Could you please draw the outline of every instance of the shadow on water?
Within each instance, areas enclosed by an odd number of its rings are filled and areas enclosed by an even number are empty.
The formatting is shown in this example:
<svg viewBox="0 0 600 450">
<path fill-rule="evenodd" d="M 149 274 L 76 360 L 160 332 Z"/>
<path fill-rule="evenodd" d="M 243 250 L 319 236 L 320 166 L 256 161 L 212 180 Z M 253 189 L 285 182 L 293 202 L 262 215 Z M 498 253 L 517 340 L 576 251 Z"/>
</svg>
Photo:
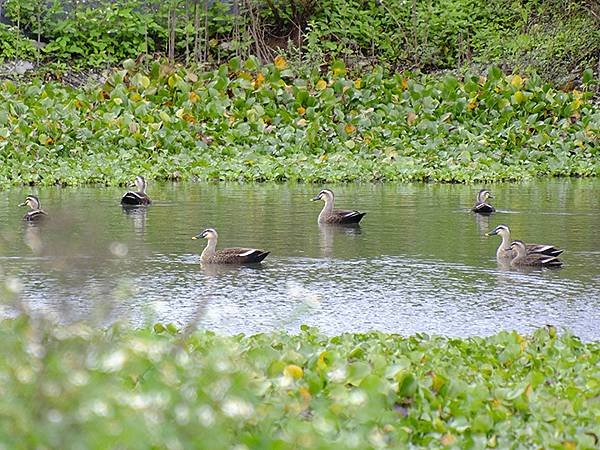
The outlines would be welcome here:
<svg viewBox="0 0 600 450">
<path fill-rule="evenodd" d="M 317 187 L 304 185 L 172 184 L 152 187 L 152 198 L 157 200 L 151 207 L 122 209 L 118 203 L 121 190 L 108 188 L 47 189 L 37 192 L 50 218 L 45 224 L 23 224 L 22 210 L 15 207 L 29 192 L 18 189 L 7 192 L 0 206 L 0 269 L 7 300 L 2 314 L 9 315 L 23 309 L 40 314 L 50 314 L 63 321 L 86 320 L 103 325 L 119 320 L 139 325 L 156 321 L 172 322 L 185 327 L 189 323 L 226 333 L 252 333 L 278 329 L 297 330 L 301 323 L 318 326 L 326 333 L 377 330 L 406 334 L 425 332 L 454 336 L 485 335 L 511 328 L 526 332 L 549 323 L 570 328 L 585 340 L 600 338 L 600 235 L 595 231 L 600 218 L 600 181 L 575 180 L 513 185 L 491 185 L 497 212 L 486 217 L 469 212 L 476 187 L 449 185 L 346 185 L 333 187 L 341 203 L 370 212 L 359 226 L 318 226 L 315 220 L 319 212 L 310 201 Z M 514 236 L 529 242 L 550 242 L 566 249 L 561 270 L 514 269 L 498 266 L 494 256 L 500 239 L 484 234 L 503 222 L 509 225 Z M 202 265 L 198 257 L 203 248 L 189 238 L 209 225 L 220 231 L 219 247 L 242 246 L 263 248 L 272 252 L 261 266 Z"/>
</svg>

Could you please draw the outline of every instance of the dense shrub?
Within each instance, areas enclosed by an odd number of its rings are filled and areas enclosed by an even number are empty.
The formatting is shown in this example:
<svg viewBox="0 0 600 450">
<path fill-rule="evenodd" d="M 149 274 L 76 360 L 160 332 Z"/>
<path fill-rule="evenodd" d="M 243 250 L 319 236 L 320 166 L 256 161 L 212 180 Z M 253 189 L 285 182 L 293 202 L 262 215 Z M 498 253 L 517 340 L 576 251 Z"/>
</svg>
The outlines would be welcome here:
<svg viewBox="0 0 600 450">
<path fill-rule="evenodd" d="M 252 55 L 266 61 L 275 56 L 274 48 L 287 49 L 303 63 L 315 66 L 338 58 L 357 71 L 366 66 L 381 65 L 391 71 L 419 68 L 426 72 L 458 68 L 466 65 L 477 67 L 495 64 L 510 72 L 536 71 L 539 75 L 558 84 L 580 77 L 585 68 L 597 68 L 600 51 L 600 9 L 594 2 L 567 0 L 491 0 L 484 2 L 473 0 L 408 0 L 392 2 L 368 0 L 292 0 L 258 0 L 202 2 L 198 0 L 160 2 L 149 0 L 100 0 L 91 3 L 56 0 L 48 6 L 46 0 L 6 0 L 4 10 L 8 17 L 33 39 L 39 37 L 47 44 L 40 53 L 47 60 L 67 61 L 78 66 L 100 66 L 147 54 L 167 54 L 182 61 L 217 65 L 234 57 L 246 58 Z M 0 56 L 10 57 L 20 51 L 5 46 Z"/>
</svg>

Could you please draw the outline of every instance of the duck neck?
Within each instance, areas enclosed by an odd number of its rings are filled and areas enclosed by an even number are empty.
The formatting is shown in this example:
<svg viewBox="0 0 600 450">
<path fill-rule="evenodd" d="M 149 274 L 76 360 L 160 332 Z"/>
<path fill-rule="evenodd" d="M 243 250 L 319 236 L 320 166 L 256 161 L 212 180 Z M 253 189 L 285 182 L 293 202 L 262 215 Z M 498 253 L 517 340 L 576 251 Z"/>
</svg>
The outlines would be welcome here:
<svg viewBox="0 0 600 450">
<path fill-rule="evenodd" d="M 503 255 L 507 253 L 512 254 L 510 253 L 514 254 L 516 253 L 511 250 L 510 249 L 510 242 L 511 244 L 510 235 L 507 233 L 501 233 L 500 235 L 502 239 L 501 243 L 497 251 L 497 255 L 499 256 Z"/>
<path fill-rule="evenodd" d="M 216 251 L 216 239 L 212 238 L 214 239 L 208 239 L 207 244 L 200 257 L 202 261 L 205 261 L 215 255 Z"/>
<path fill-rule="evenodd" d="M 330 216 L 333 211 L 333 202 L 334 204 L 333 198 L 329 197 L 330 196 L 325 196 L 324 199 L 324 205 L 322 210 L 320 214 L 319 215 L 319 220 L 324 217 Z"/>
<path fill-rule="evenodd" d="M 511 264 L 517 263 L 523 259 L 526 255 L 526 252 L 522 249 L 518 247 L 514 249 L 513 254 L 514 255 L 512 261 L 511 259 Z"/>
</svg>

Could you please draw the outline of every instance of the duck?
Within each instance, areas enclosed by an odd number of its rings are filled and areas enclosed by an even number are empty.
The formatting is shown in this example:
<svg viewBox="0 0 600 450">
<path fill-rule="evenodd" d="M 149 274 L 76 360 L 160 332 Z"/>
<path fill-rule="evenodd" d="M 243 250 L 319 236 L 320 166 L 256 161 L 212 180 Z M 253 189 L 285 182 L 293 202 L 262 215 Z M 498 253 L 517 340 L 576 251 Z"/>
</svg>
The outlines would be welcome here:
<svg viewBox="0 0 600 450">
<path fill-rule="evenodd" d="M 476 202 L 474 206 L 471 210 L 473 212 L 483 214 L 490 214 L 496 211 L 493 206 L 486 202 L 488 198 L 493 198 L 490 191 L 486 189 L 481 189 L 478 194 Z"/>
<path fill-rule="evenodd" d="M 216 246 L 218 238 L 218 234 L 216 230 L 212 228 L 207 228 L 197 235 L 192 237 L 193 240 L 203 238 L 207 240 L 207 244 L 200 257 L 201 262 L 209 264 L 242 264 L 259 263 L 267 257 L 270 252 L 259 249 L 251 248 L 225 248 L 220 250 L 216 250 Z"/>
<path fill-rule="evenodd" d="M 527 246 L 523 241 L 517 240 L 511 242 L 510 248 L 514 253 L 515 256 L 511 259 L 510 264 L 512 266 L 523 266 L 554 267 L 558 267 L 562 266 L 562 261 L 555 256 L 548 255 L 541 253 L 528 253 Z"/>
<path fill-rule="evenodd" d="M 334 192 L 328 189 L 322 189 L 318 195 L 311 199 L 311 201 L 316 201 L 321 200 L 325 203 L 323 208 L 318 217 L 318 224 L 358 224 L 366 213 L 355 210 L 346 210 L 334 209 Z"/>
<path fill-rule="evenodd" d="M 510 248 L 511 243 L 510 230 L 507 225 L 497 225 L 492 231 L 485 234 L 488 236 L 498 235 L 502 237 L 502 241 L 496 252 L 496 256 L 498 260 L 510 260 L 515 257 L 515 252 Z M 548 256 L 559 256 L 564 250 L 558 248 L 552 245 L 546 244 L 526 244 L 526 250 L 528 254 L 532 254 L 536 253 Z"/>
<path fill-rule="evenodd" d="M 39 198 L 33 195 L 28 195 L 23 203 L 17 205 L 20 207 L 29 206 L 30 210 L 23 216 L 23 220 L 29 222 L 40 221 L 46 218 L 48 215 L 45 211 L 41 209 Z"/>
<path fill-rule="evenodd" d="M 137 175 L 135 181 L 135 185 L 137 188 L 137 192 L 129 191 L 124 194 L 121 199 L 121 205 L 132 206 L 141 206 L 150 205 L 152 202 L 148 195 L 146 193 L 147 182 L 143 176 Z"/>
</svg>

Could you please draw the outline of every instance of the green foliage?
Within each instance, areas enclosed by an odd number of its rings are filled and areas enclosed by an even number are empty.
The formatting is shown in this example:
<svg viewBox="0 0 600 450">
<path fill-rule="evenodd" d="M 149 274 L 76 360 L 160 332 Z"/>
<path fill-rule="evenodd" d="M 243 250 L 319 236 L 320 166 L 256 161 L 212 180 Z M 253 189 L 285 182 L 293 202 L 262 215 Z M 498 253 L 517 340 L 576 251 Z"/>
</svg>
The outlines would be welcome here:
<svg viewBox="0 0 600 450">
<path fill-rule="evenodd" d="M 600 174 L 599 146 L 600 112 L 597 105 L 589 101 L 589 93 L 557 91 L 537 77 L 506 76 L 498 69 L 491 69 L 487 77 L 465 75 L 462 79 L 448 74 L 439 80 L 407 75 L 384 76 L 380 69 L 353 80 L 340 61 L 334 63 L 328 74 L 295 74 L 281 57 L 273 65 L 259 66 L 255 60 L 234 60 L 214 71 L 196 72 L 155 62 L 147 71 L 130 60 L 125 63 L 126 69 L 113 72 L 103 86 L 75 90 L 55 83 L 36 82 L 22 86 L 5 80 L 0 86 L 0 184 L 75 184 L 85 182 L 118 183 L 129 181 L 132 173 L 143 173 L 151 179 L 278 181 L 282 180 L 327 181 L 427 181 L 468 182 L 498 180 L 514 180 L 542 176 L 596 176 Z"/>
<path fill-rule="evenodd" d="M 29 60 L 34 59 L 37 54 L 36 49 L 32 41 L 23 37 L 15 27 L 11 27 L 4 24 L 0 23 L 0 62 L 2 62 L 6 59 L 22 59 Z"/>
<path fill-rule="evenodd" d="M 542 328 L 529 337 L 507 332 L 485 338 L 452 339 L 422 335 L 405 338 L 378 332 L 327 337 L 304 325 L 297 336 L 283 333 L 225 337 L 208 332 L 178 333 L 160 325 L 149 329 L 131 330 L 116 326 L 102 331 L 83 325 L 63 326 L 22 317 L 0 322 L 2 395 L 0 399 L 0 442 L 8 448 L 262 448 L 402 448 L 406 447 L 433 448 L 508 448 L 516 445 L 526 448 L 597 448 L 600 347 L 595 343 L 584 343 L 569 334 L 556 335 L 554 328 Z"/>
<path fill-rule="evenodd" d="M 48 43 L 43 53 L 47 60 L 67 61 L 77 66 L 97 66 L 147 54 L 170 54 L 180 60 L 200 62 L 214 66 L 233 58 L 255 56 L 264 61 L 270 58 L 274 48 L 284 49 L 315 65 L 341 58 L 353 70 L 380 65 L 391 71 L 420 68 L 424 72 L 461 68 L 465 66 L 484 67 L 494 64 L 516 72 L 533 71 L 559 85 L 576 78 L 585 68 L 598 67 L 600 48 L 600 30 L 597 11 L 585 2 L 565 0 L 491 0 L 484 2 L 476 0 L 413 0 L 377 2 L 373 0 L 292 0 L 249 0 L 238 4 L 222 1 L 211 2 L 209 7 L 202 1 L 99 0 L 91 4 L 57 0 L 46 6 L 46 0 L 6 0 L 4 7 L 7 16 L 21 29 L 33 35 L 40 34 L 42 41 Z"/>
</svg>

